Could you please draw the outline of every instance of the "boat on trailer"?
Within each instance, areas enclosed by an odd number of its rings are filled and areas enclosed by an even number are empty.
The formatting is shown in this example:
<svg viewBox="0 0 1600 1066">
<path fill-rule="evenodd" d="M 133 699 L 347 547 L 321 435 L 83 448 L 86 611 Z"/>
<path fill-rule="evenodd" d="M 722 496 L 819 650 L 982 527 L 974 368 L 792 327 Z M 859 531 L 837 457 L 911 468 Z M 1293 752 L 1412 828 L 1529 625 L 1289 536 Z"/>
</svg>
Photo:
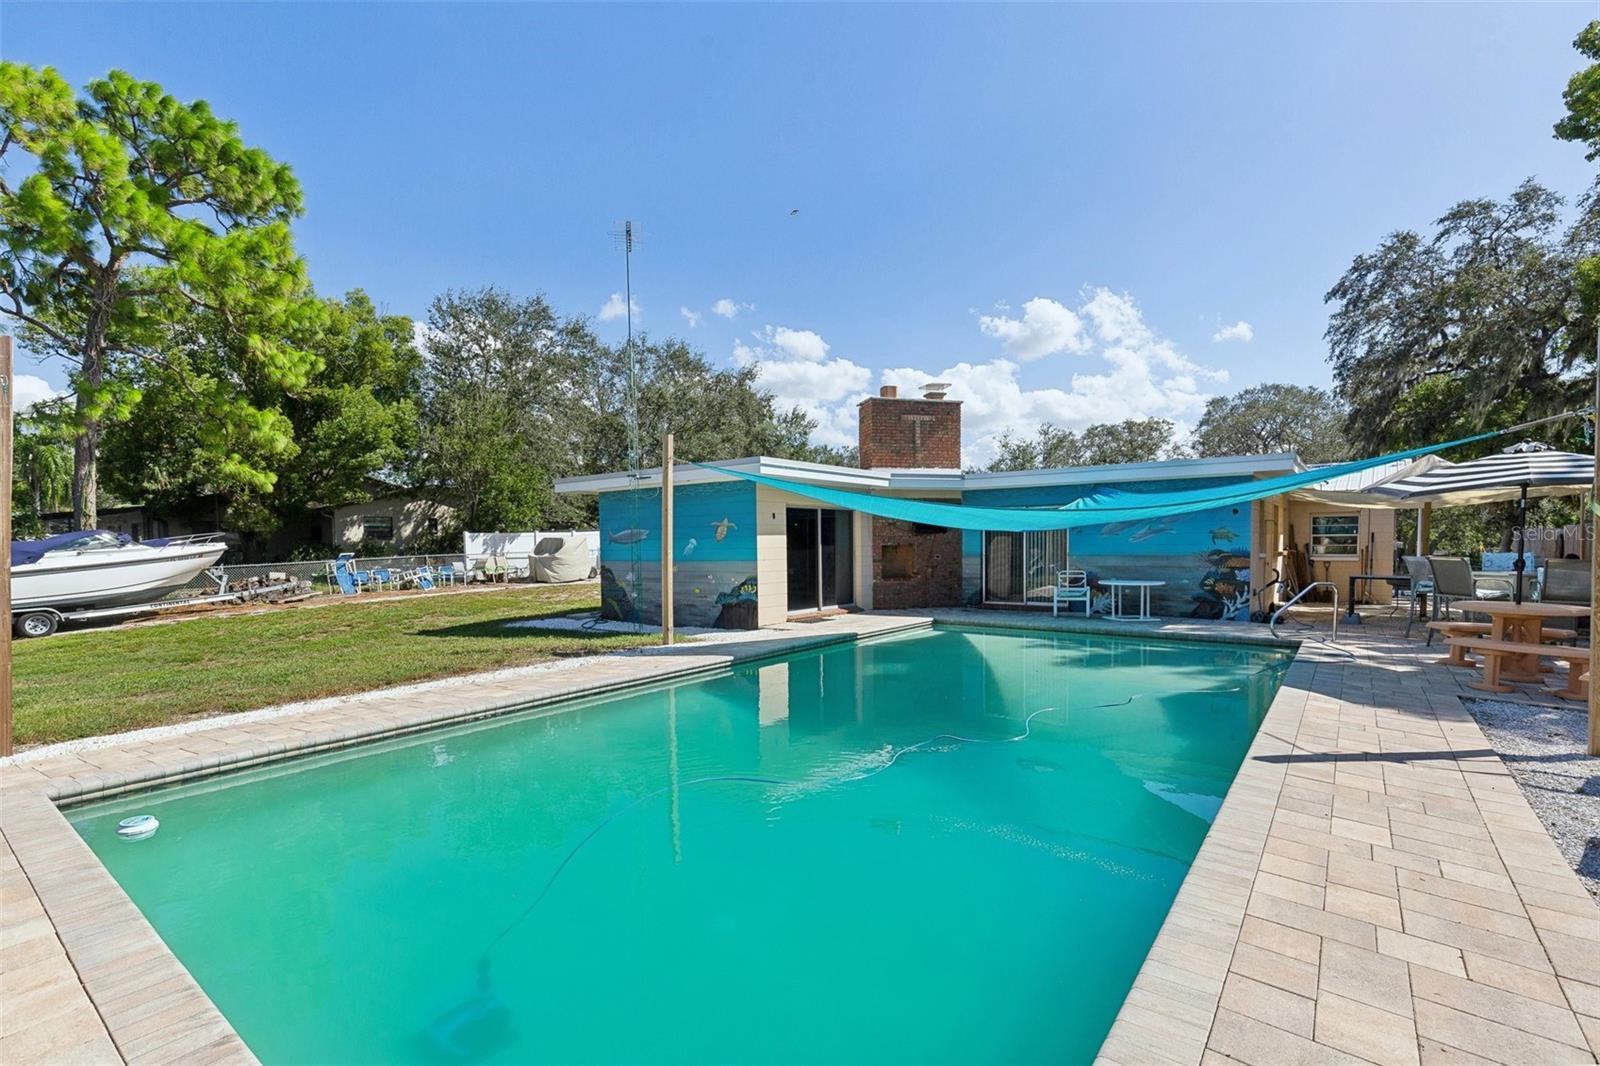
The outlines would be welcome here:
<svg viewBox="0 0 1600 1066">
<path fill-rule="evenodd" d="M 162 598 L 190 583 L 197 575 L 216 564 L 228 547 L 222 533 L 207 533 L 134 542 L 125 536 L 99 529 L 58 534 L 34 540 L 11 542 L 11 604 L 18 636 L 47 636 L 62 619 L 94 612 L 119 613 L 124 609 L 163 606 Z"/>
</svg>

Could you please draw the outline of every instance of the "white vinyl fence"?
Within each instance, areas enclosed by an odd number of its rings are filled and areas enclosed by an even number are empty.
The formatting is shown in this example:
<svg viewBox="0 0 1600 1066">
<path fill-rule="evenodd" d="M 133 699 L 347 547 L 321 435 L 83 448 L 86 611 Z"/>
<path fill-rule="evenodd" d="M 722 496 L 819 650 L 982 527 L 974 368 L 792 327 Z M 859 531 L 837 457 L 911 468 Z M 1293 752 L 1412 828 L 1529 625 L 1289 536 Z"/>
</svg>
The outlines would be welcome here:
<svg viewBox="0 0 1600 1066">
<path fill-rule="evenodd" d="M 505 559 L 513 576 L 527 576 L 531 571 L 529 560 L 540 540 L 547 537 L 575 538 L 583 540 L 589 548 L 591 570 L 598 570 L 600 541 L 598 530 L 549 530 L 525 532 L 467 532 L 464 536 L 464 552 L 468 568 L 480 565 L 491 556 L 499 556 Z"/>
</svg>

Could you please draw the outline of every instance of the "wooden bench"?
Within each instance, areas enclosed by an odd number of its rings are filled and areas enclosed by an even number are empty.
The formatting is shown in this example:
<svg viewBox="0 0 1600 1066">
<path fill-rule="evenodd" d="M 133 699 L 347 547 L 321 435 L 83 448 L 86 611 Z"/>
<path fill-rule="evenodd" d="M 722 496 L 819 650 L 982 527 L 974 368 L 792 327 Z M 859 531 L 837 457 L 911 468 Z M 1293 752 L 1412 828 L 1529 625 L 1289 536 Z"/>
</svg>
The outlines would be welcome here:
<svg viewBox="0 0 1600 1066">
<path fill-rule="evenodd" d="M 1588 697 L 1588 673 L 1592 650 L 1587 647 L 1562 647 L 1530 644 L 1484 638 L 1458 637 L 1451 639 L 1452 646 L 1463 645 L 1465 650 L 1482 655 L 1484 662 L 1484 675 L 1481 680 L 1470 683 L 1472 687 L 1487 691 L 1503 693 L 1515 691 L 1514 687 L 1499 680 L 1504 659 L 1511 657 L 1535 656 L 1563 661 L 1568 664 L 1567 686 L 1562 690 L 1546 687 L 1548 691 L 1563 698 L 1586 701 Z"/>
<path fill-rule="evenodd" d="M 1428 628 L 1443 635 L 1449 643 L 1450 652 L 1447 658 L 1435 660 L 1436 664 L 1460 667 L 1472 667 L 1476 665 L 1467 656 L 1468 649 L 1456 642 L 1453 637 L 1488 636 L 1492 631 L 1492 624 L 1458 621 L 1433 621 L 1428 623 Z M 1558 643 L 1574 639 L 1574 630 L 1541 630 L 1541 640 L 1550 643 Z"/>
</svg>

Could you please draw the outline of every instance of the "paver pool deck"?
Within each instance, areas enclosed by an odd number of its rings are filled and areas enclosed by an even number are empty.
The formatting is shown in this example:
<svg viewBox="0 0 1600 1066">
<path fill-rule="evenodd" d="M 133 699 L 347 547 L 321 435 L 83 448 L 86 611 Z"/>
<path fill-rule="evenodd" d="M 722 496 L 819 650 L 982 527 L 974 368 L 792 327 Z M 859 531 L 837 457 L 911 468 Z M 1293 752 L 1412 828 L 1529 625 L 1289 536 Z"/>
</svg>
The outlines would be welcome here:
<svg viewBox="0 0 1600 1066">
<path fill-rule="evenodd" d="M 1434 665 L 1440 650 L 1377 632 L 1345 631 L 1339 644 L 1303 643 L 1099 1056 L 1105 1063 L 1593 1063 L 1600 1048 L 1600 911 L 1565 862 L 1460 700 L 1470 673 Z M 253 1055 L 62 816 L 59 805 L 344 746 L 840 640 L 946 620 L 1228 640 L 1268 640 L 1263 626 L 1121 625 L 996 612 L 931 611 L 851 615 L 769 629 L 722 642 L 607 656 L 557 669 L 513 671 L 353 698 L 274 717 L 213 720 L 198 727 L 40 758 L 27 756 L 0 767 L 0 1059 L 4 1062 L 251 1062 Z"/>
</svg>

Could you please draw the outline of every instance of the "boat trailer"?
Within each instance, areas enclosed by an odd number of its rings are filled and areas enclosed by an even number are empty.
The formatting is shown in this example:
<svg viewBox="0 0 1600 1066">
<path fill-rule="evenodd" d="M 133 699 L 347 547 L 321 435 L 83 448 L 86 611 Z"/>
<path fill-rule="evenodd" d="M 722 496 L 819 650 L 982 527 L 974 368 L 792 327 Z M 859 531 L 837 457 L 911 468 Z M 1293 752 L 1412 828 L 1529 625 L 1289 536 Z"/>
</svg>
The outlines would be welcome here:
<svg viewBox="0 0 1600 1066">
<path fill-rule="evenodd" d="M 225 579 L 214 570 L 208 572 L 224 591 L 210 595 L 158 600 L 136 605 L 84 609 L 33 607 L 17 611 L 13 623 L 15 636 L 25 639 L 45 637 L 54 634 L 62 622 L 96 621 L 128 618 L 178 608 L 251 602 L 255 601 L 284 602 L 310 593 L 310 582 L 287 578 L 272 584 L 257 584 L 258 579 L 253 579 L 245 587 L 229 590 Z"/>
</svg>

